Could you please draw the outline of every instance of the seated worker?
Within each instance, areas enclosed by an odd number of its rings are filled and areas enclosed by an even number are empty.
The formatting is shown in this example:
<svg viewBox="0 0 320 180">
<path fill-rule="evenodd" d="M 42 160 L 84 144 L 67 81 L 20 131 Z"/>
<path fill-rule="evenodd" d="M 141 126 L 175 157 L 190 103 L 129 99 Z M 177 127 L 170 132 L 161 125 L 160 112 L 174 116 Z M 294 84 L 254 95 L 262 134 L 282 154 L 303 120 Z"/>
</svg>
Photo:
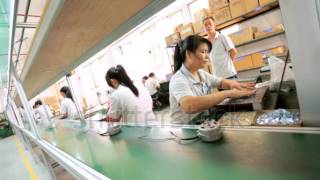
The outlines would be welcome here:
<svg viewBox="0 0 320 180">
<path fill-rule="evenodd" d="M 209 56 L 212 46 L 210 41 L 197 35 L 191 35 L 184 40 L 179 42 L 175 48 L 174 59 L 174 71 L 175 73 L 171 79 L 169 87 L 170 99 L 170 110 L 173 121 L 172 123 L 186 123 L 193 124 L 202 120 L 209 115 L 209 109 L 218 104 L 227 98 L 236 98 L 245 96 L 249 96 L 255 93 L 254 84 L 250 83 L 240 83 L 236 81 L 224 79 L 210 74 L 201 69 L 205 66 L 204 65 L 209 61 Z M 211 90 L 216 87 L 228 90 L 212 93 Z"/>
<path fill-rule="evenodd" d="M 47 114 L 49 117 L 49 118 L 53 117 L 53 115 L 48 105 L 44 105 L 41 100 L 37 100 L 35 103 L 35 113 L 38 113 L 39 115 L 40 120 L 43 121 L 47 119 Z"/>
<path fill-rule="evenodd" d="M 61 119 L 74 119 L 78 118 L 78 114 L 77 109 L 72 96 L 70 89 L 67 87 L 65 86 L 60 89 L 60 93 L 63 97 L 64 98 L 61 103 L 61 109 L 60 111 L 63 116 L 62 115 Z"/>
<path fill-rule="evenodd" d="M 116 122 L 121 120 L 123 122 L 140 122 L 155 121 L 155 116 L 152 110 L 152 100 L 147 90 L 144 86 L 135 86 L 130 78 L 127 74 L 125 70 L 121 65 L 118 65 L 109 69 L 106 74 L 105 78 L 109 86 L 116 90 L 110 96 L 111 106 L 108 112 L 107 121 L 112 122 Z"/>
<path fill-rule="evenodd" d="M 145 86 L 149 92 L 149 94 L 150 94 L 152 98 L 156 98 L 159 95 L 158 92 L 159 94 L 158 90 L 160 87 L 159 81 L 155 78 L 155 75 L 152 71 L 149 75 L 149 78 L 146 80 L 145 85 Z"/>
</svg>

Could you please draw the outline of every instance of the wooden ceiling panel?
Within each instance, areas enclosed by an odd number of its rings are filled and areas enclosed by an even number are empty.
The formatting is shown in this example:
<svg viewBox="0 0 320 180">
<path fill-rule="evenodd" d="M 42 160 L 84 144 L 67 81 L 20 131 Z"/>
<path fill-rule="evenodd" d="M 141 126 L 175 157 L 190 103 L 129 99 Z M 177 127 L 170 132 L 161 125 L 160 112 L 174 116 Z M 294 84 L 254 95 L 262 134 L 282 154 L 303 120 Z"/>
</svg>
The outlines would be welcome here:
<svg viewBox="0 0 320 180">
<path fill-rule="evenodd" d="M 59 74 L 88 50 L 93 47 L 102 39 L 106 37 L 117 28 L 149 4 L 151 0 L 78 0 L 66 0 L 61 10 L 40 49 L 36 56 L 30 69 L 27 74 L 23 84 L 26 92 L 29 98 L 35 96 L 38 91 L 51 80 Z"/>
</svg>

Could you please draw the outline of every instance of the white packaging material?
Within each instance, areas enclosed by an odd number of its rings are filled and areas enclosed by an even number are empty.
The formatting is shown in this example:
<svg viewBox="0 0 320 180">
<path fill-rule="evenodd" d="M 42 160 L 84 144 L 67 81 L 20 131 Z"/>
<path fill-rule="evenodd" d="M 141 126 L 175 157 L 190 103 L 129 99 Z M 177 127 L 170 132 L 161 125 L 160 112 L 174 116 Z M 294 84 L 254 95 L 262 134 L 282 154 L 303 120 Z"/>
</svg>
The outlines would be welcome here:
<svg viewBox="0 0 320 180">
<path fill-rule="evenodd" d="M 277 90 L 279 86 L 283 72 L 285 63 L 282 59 L 272 56 L 268 58 L 268 62 L 269 62 L 271 76 L 270 79 L 270 90 Z M 283 82 L 290 81 L 294 81 L 295 79 L 294 75 L 292 71 L 289 67 L 290 66 L 286 66 L 286 68 L 285 73 L 283 78 Z"/>
</svg>

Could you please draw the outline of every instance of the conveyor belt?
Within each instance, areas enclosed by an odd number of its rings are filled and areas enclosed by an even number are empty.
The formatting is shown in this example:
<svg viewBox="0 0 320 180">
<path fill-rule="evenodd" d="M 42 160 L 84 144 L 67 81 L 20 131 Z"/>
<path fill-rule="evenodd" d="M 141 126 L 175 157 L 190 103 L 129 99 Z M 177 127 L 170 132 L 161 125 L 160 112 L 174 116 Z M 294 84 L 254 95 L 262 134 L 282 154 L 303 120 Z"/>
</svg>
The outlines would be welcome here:
<svg viewBox="0 0 320 180">
<path fill-rule="evenodd" d="M 172 140 L 164 141 L 154 141 L 142 140 L 137 137 L 145 135 L 151 138 L 166 138 L 171 137 L 170 130 L 183 137 L 190 137 L 196 134 L 196 129 L 186 129 L 165 127 L 161 128 L 157 127 L 122 126 L 122 133 L 112 137 L 104 136 L 100 136 L 89 130 L 86 134 L 78 128 L 79 126 L 73 122 L 65 121 L 59 121 L 55 130 L 40 130 L 43 138 L 69 154 L 110 178 L 115 179 L 204 179 L 320 179 L 320 134 L 313 134 L 241 131 L 235 131 L 229 130 L 225 131 L 223 139 L 215 143 L 204 143 L 200 141 L 184 144 L 180 144 Z M 102 126 L 104 122 L 91 122 L 90 127 L 97 127 Z"/>
</svg>

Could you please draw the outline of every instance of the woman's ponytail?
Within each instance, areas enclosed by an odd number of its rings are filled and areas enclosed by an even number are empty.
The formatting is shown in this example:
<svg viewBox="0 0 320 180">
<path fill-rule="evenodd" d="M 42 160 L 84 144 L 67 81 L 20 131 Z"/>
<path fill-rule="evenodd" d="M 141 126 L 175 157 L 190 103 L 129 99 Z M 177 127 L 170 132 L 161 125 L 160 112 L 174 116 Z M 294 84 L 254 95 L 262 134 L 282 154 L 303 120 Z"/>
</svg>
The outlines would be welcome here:
<svg viewBox="0 0 320 180">
<path fill-rule="evenodd" d="M 174 57 L 174 73 L 176 73 L 181 67 L 184 61 L 185 51 L 183 53 L 183 41 L 181 41 L 178 43 L 177 44 L 175 48 Z"/>
</svg>

